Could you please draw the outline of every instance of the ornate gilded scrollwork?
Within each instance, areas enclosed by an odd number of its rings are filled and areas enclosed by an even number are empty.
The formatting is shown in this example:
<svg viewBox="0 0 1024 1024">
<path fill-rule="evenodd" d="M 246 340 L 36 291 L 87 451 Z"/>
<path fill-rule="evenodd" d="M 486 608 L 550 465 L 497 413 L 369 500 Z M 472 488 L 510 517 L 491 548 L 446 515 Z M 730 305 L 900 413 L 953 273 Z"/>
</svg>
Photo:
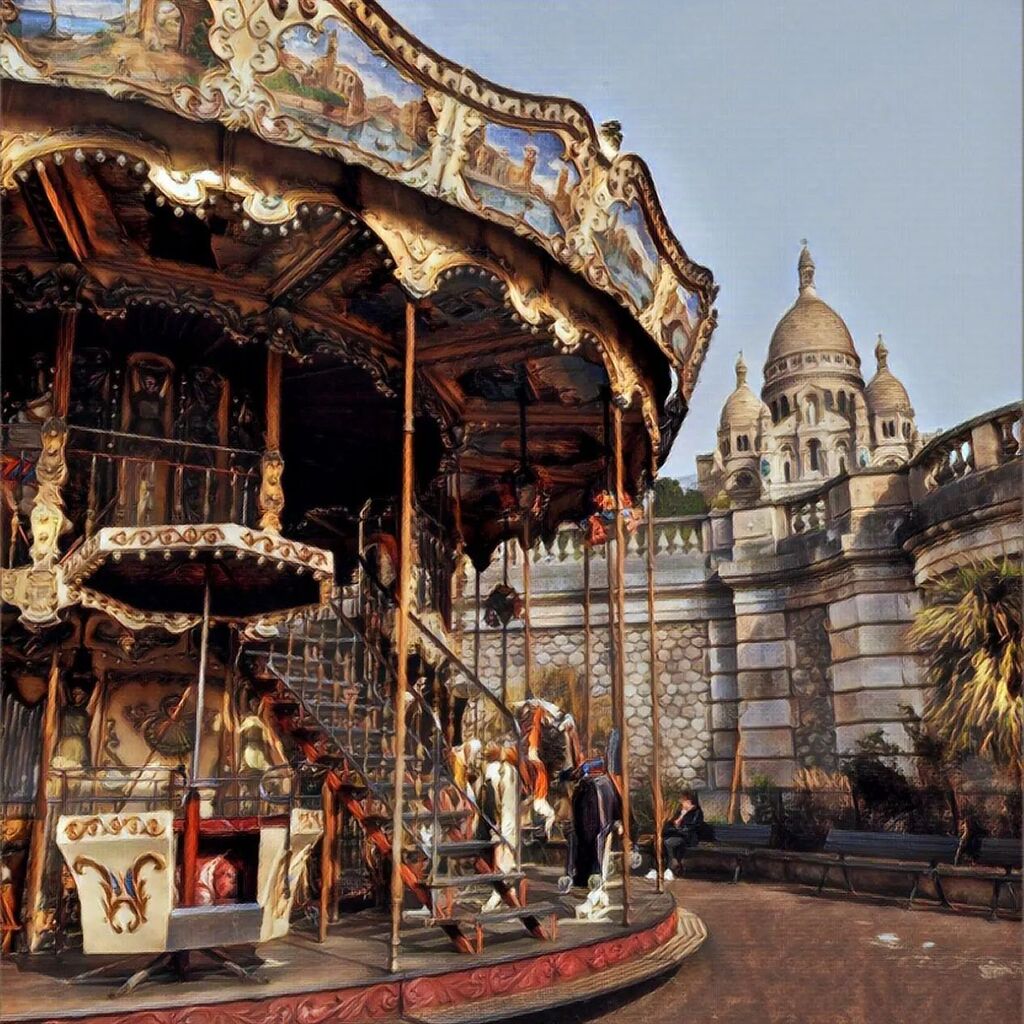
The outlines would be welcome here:
<svg viewBox="0 0 1024 1024">
<path fill-rule="evenodd" d="M 111 835 L 116 836 L 123 834 L 134 836 L 143 836 L 158 837 L 166 832 L 166 823 L 155 817 L 142 815 L 112 816 L 106 815 L 83 819 L 72 818 L 66 824 L 64 830 L 65 836 L 72 841 L 77 841 L 85 836 Z"/>
<path fill-rule="evenodd" d="M 284 507 L 284 494 L 282 480 L 284 469 L 284 461 L 279 452 L 271 451 L 264 454 L 261 461 L 261 481 L 258 499 L 258 506 L 260 514 L 259 524 L 261 529 L 274 533 L 280 533 L 282 522 L 281 517 Z"/>
<path fill-rule="evenodd" d="M 116 39 L 117 60 L 94 49 L 81 53 L 36 36 L 18 43 L 8 34 L 0 45 L 0 67 L 7 77 L 101 90 L 113 96 L 137 98 L 199 120 L 216 120 L 233 129 L 247 129 L 263 139 L 338 157 L 500 224 L 532 241 L 632 311 L 678 370 L 687 362 L 693 375 L 701 363 L 690 359 L 697 338 L 710 336 L 715 288 L 710 272 L 691 261 L 668 226 L 646 167 L 636 156 L 620 154 L 609 130 L 600 135 L 584 109 L 569 101 L 505 91 L 467 70 L 436 57 L 369 0 L 226 0 L 211 4 L 208 34 L 194 18 L 176 45 L 160 38 L 157 29 L 133 35 L 114 21 L 101 30 Z M 150 169 L 150 182 L 174 203 L 192 206 L 204 191 L 218 186 L 213 169 L 166 173 Z M 8 147 L 23 156 L 35 153 L 45 142 L 22 135 L 11 137 Z M 371 96 L 360 69 L 373 65 L 376 83 Z M 5 154 L 3 182 L 17 187 L 10 169 L 15 161 Z M 574 333 L 564 323 L 555 331 L 569 347 Z M 413 261 L 429 276 L 429 265 L 421 256 Z M 259 214 L 273 222 L 272 208 L 263 206 Z M 151 50 L 163 50 L 161 62 L 153 60 Z"/>
<path fill-rule="evenodd" d="M 81 876 L 89 869 L 99 875 L 105 920 L 115 934 L 134 933 L 142 924 L 146 923 L 149 898 L 144 872 L 148 869 L 158 872 L 166 869 L 166 863 L 162 857 L 154 853 L 144 853 L 138 857 L 126 871 L 118 872 L 108 868 L 89 857 L 79 856 L 75 858 L 72 868 L 75 874 Z"/>
</svg>

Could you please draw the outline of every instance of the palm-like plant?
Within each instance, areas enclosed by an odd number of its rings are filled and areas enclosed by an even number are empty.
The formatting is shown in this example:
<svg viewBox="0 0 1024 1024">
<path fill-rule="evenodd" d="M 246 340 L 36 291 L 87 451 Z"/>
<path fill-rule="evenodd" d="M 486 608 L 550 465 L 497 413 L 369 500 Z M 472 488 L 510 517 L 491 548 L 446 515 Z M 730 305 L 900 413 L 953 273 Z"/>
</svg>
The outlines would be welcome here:
<svg viewBox="0 0 1024 1024">
<path fill-rule="evenodd" d="M 989 560 L 964 566 L 929 589 L 927 606 L 919 613 L 908 636 L 926 658 L 928 677 L 933 686 L 925 707 L 924 720 L 946 747 L 949 754 L 976 753 L 987 755 L 999 766 L 1010 767 L 1020 779 L 1022 718 L 1021 684 L 1022 662 L 1022 586 L 1024 571 L 1018 562 Z"/>
</svg>

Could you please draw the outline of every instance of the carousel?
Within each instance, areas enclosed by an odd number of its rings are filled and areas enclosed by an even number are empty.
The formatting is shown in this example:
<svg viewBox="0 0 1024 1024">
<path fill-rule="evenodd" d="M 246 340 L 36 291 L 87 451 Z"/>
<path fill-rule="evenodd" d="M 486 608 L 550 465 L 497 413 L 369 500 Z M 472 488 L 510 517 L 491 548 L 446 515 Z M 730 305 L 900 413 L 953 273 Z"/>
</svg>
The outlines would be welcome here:
<svg viewBox="0 0 1024 1024">
<path fill-rule="evenodd" d="M 666 223 L 645 164 L 623 152 L 617 123 L 598 126 L 573 102 L 506 91 L 434 54 L 369 0 L 134 0 L 115 4 L 2 2 L 2 505 L 0 511 L 3 617 L 1 906 L 3 1019 L 190 1020 L 490 1020 L 539 1010 L 623 987 L 673 967 L 702 943 L 703 925 L 656 885 L 631 878 L 630 747 L 624 705 L 624 553 L 690 400 L 715 322 L 713 276 L 690 260 Z M 568 522 L 585 525 L 589 545 L 607 545 L 613 721 L 602 735 L 532 687 L 529 550 Z M 460 606 L 497 623 L 522 622 L 526 684 L 481 677 Z M 469 596 L 464 583 L 514 546 L 524 558 L 521 595 L 507 583 Z M 654 820 L 660 817 L 656 674 L 652 672 Z M 648 544 L 648 609 L 653 609 L 653 558 Z"/>
</svg>

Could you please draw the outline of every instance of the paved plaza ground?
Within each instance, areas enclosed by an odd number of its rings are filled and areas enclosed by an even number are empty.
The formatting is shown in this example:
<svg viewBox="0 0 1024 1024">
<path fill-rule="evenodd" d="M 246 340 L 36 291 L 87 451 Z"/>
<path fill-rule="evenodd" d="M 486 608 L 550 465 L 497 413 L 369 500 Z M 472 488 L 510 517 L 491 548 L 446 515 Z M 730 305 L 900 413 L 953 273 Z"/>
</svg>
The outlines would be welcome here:
<svg viewBox="0 0 1024 1024">
<path fill-rule="evenodd" d="M 702 917 L 711 933 L 705 945 L 672 976 L 623 998 L 559 1013 L 558 1024 L 799 1024 L 962 1024 L 966 1022 L 1013 1024 L 1022 1020 L 1021 923 L 1007 920 L 991 923 L 981 914 L 952 914 L 923 907 L 910 912 L 891 902 L 813 896 L 810 890 L 762 884 L 686 880 L 670 883 L 679 902 Z"/>
</svg>

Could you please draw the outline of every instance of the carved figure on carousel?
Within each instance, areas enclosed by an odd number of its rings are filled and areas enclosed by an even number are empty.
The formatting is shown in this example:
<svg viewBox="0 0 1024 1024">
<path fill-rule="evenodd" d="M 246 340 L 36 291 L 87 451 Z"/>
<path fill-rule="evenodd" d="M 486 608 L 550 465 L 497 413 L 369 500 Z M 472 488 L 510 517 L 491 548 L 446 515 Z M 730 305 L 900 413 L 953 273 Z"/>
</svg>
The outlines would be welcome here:
<svg viewBox="0 0 1024 1024">
<path fill-rule="evenodd" d="M 545 840 L 550 838 L 556 819 L 555 811 L 548 798 L 552 779 L 558 780 L 566 769 L 574 768 L 582 759 L 579 738 L 573 716 L 552 703 L 538 698 L 530 698 L 513 706 L 525 739 L 526 757 L 523 774 L 524 781 L 530 788 L 533 812 L 543 819 Z"/>
<path fill-rule="evenodd" d="M 610 533 L 614 532 L 615 512 L 616 502 L 613 493 L 607 490 L 602 490 L 593 496 L 594 511 L 581 525 L 585 533 L 585 543 L 591 547 L 603 545 L 608 541 Z M 626 531 L 630 534 L 635 533 L 642 521 L 642 511 L 634 506 L 629 494 L 622 494 L 621 514 L 625 522 Z"/>
<path fill-rule="evenodd" d="M 91 758 L 89 737 L 91 722 L 91 717 L 88 706 L 88 692 L 81 683 L 73 679 L 69 690 L 67 703 L 62 710 L 59 732 L 59 736 L 52 763 L 56 769 L 81 769 L 91 766 Z"/>
</svg>

